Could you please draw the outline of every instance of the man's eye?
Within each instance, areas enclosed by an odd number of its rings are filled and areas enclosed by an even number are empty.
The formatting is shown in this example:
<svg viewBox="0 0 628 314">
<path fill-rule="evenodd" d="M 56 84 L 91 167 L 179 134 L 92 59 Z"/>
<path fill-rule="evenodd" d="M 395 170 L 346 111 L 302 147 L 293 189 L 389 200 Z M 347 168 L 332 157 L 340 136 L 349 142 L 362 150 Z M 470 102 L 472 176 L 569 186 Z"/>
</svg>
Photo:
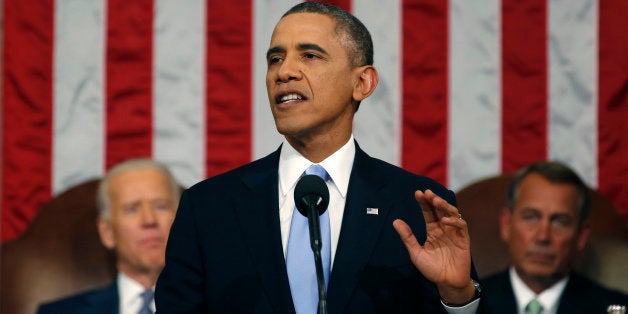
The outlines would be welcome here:
<svg viewBox="0 0 628 314">
<path fill-rule="evenodd" d="M 572 220 L 567 217 L 557 217 L 553 219 L 552 218 L 553 224 L 554 224 L 561 227 L 567 227 L 571 225 Z"/>
<path fill-rule="evenodd" d="M 124 208 L 124 212 L 128 214 L 133 214 L 137 212 L 138 212 L 139 208 L 140 207 L 136 206 L 132 205 L 134 206 L 128 206 Z"/>
<path fill-rule="evenodd" d="M 171 209 L 170 203 L 166 201 L 158 201 L 154 203 L 153 206 L 154 209 L 162 211 L 169 210 Z"/>
<path fill-rule="evenodd" d="M 271 64 L 275 64 L 281 61 L 281 59 L 282 58 L 274 56 L 276 57 L 271 57 L 268 59 L 268 63 L 269 65 Z"/>
<path fill-rule="evenodd" d="M 523 220 L 531 222 L 534 221 L 538 220 L 538 216 L 533 214 L 526 214 L 522 215 Z"/>
<path fill-rule="evenodd" d="M 304 56 L 306 59 L 314 59 L 318 57 L 316 54 L 310 53 L 305 53 Z"/>
</svg>

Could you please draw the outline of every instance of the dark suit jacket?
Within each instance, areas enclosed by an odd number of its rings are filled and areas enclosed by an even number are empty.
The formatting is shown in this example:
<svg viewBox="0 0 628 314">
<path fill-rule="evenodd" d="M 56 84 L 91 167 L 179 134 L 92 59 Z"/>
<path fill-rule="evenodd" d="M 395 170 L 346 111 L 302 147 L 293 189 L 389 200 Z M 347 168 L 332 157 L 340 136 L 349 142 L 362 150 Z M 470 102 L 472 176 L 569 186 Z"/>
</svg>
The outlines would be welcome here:
<svg viewBox="0 0 628 314">
<path fill-rule="evenodd" d="M 279 149 L 268 156 L 239 168 L 196 184 L 183 193 L 176 218 L 172 227 L 166 253 L 166 265 L 157 283 L 156 300 L 157 313 L 294 313 L 281 240 L 278 197 L 278 173 Z M 327 293 L 329 313 L 442 313 L 443 309 L 435 285 L 427 281 L 411 262 L 406 249 L 392 226 L 393 219 L 400 218 L 409 224 L 421 243 L 426 240 L 425 224 L 421 210 L 414 198 L 414 190 L 430 189 L 454 205 L 455 195 L 433 180 L 413 174 L 377 159 L 371 158 L 358 147 L 350 179 L 340 235 Z M 379 208 L 379 215 L 366 214 L 367 207 Z"/>
<path fill-rule="evenodd" d="M 117 284 L 115 281 L 113 284 L 99 289 L 93 290 L 41 305 L 38 310 L 37 314 L 70 314 L 74 313 L 81 314 L 115 314 L 119 313 L 119 300 Z"/>
<path fill-rule="evenodd" d="M 560 299 L 557 314 L 573 314 L 606 313 L 608 305 L 615 304 L 628 305 L 628 296 L 620 292 L 608 289 L 589 279 L 575 273 L 572 273 Z M 517 313 L 517 306 L 508 271 L 507 270 L 486 278 L 481 281 L 486 300 L 493 313 Z"/>
</svg>

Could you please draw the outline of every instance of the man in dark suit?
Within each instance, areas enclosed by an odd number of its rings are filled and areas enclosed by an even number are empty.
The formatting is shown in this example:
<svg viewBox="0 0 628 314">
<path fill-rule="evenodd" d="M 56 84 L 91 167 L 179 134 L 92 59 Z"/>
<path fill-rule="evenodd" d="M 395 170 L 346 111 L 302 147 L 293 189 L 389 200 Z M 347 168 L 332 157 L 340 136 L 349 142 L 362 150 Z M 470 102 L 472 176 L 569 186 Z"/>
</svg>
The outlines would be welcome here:
<svg viewBox="0 0 628 314">
<path fill-rule="evenodd" d="M 330 255 L 331 274 L 326 276 L 328 313 L 474 313 L 479 305 L 479 291 L 471 277 L 472 270 L 467 226 L 455 206 L 454 194 L 433 180 L 413 174 L 367 155 L 354 141 L 352 132 L 353 118 L 361 101 L 372 93 L 378 82 L 377 72 L 373 65 L 373 49 L 370 35 L 359 19 L 336 7 L 322 3 L 305 2 L 295 6 L 284 15 L 275 27 L 267 54 L 267 92 L 276 127 L 286 139 L 277 151 L 245 166 L 204 181 L 184 191 L 166 251 L 166 265 L 159 278 L 156 290 L 157 313 L 316 313 L 318 298 L 316 290 L 303 308 L 301 293 L 315 285 L 314 260 L 306 260 L 293 271 L 295 257 L 290 243 L 301 234 L 292 233 L 301 215 L 294 208 L 293 192 L 301 174 L 321 165 L 330 196 L 328 209 L 321 217 L 321 227 L 326 220 L 329 225 L 329 244 L 322 243 Z M 307 276 L 307 288 L 293 284 Z"/>
<path fill-rule="evenodd" d="M 500 219 L 501 237 L 508 244 L 513 265 L 509 269 L 482 280 L 486 298 L 494 313 L 606 313 L 608 305 L 628 305 L 628 296 L 616 291 L 610 290 L 572 271 L 572 264 L 577 252 L 584 248 L 590 231 L 588 220 L 591 202 L 588 188 L 573 170 L 560 162 L 538 162 L 524 168 L 518 172 L 509 186 L 507 207 L 502 212 Z"/>
<path fill-rule="evenodd" d="M 164 165 L 149 159 L 132 159 L 121 163 L 112 168 L 99 184 L 97 197 L 99 210 L 98 229 L 101 241 L 105 247 L 116 250 L 116 265 L 119 272 L 115 282 L 105 287 L 89 291 L 39 306 L 38 314 L 60 313 L 115 314 L 137 313 L 144 314 L 154 313 L 153 289 L 159 274 L 164 265 L 164 255 L 168 234 L 174 218 L 181 191 L 177 183 L 169 171 Z"/>
</svg>

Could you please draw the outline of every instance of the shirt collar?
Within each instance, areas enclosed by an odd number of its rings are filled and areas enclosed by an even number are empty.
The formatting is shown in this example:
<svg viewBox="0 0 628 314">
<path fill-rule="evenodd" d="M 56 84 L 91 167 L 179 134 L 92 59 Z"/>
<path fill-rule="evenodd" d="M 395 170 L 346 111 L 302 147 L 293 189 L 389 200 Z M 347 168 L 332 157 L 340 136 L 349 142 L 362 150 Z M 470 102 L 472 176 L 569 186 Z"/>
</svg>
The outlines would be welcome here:
<svg viewBox="0 0 628 314">
<path fill-rule="evenodd" d="M 569 276 L 567 276 L 539 294 L 537 295 L 528 287 L 518 275 L 514 267 L 510 267 L 509 274 L 515 296 L 518 306 L 519 313 L 523 313 L 526 305 L 533 299 L 535 298 L 542 304 L 545 313 L 556 313 L 558 302 L 568 282 Z"/>
<path fill-rule="evenodd" d="M 127 308 L 131 306 L 137 302 L 138 296 L 146 290 L 142 285 L 128 276 L 121 272 L 118 272 L 117 280 L 120 300 L 120 304 L 123 308 Z"/>
<path fill-rule="evenodd" d="M 347 190 L 356 150 L 353 136 L 352 134 L 347 143 L 331 155 L 318 164 L 323 166 L 327 172 L 343 198 L 346 198 Z M 279 176 L 280 192 L 285 197 L 288 192 L 292 190 L 303 173 L 313 163 L 304 157 L 297 151 L 285 140 L 284 141 L 281 150 L 279 162 Z"/>
</svg>

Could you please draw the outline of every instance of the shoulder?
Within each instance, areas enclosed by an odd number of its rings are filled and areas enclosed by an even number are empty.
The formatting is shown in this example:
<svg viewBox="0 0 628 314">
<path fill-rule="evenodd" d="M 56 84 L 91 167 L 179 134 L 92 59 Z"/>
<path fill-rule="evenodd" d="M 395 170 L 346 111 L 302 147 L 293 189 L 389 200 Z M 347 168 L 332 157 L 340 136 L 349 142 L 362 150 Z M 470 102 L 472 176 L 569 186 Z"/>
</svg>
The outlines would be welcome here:
<svg viewBox="0 0 628 314">
<path fill-rule="evenodd" d="M 102 307 L 113 304 L 117 307 L 117 285 L 114 283 L 101 288 L 90 290 L 40 305 L 37 314 L 65 313 L 90 313 L 87 309 L 95 307 Z"/>
<path fill-rule="evenodd" d="M 243 184 L 255 184 L 256 180 L 261 180 L 271 175 L 277 176 L 277 172 L 279 159 L 279 149 L 264 157 L 223 173 L 208 178 L 197 183 L 186 190 L 186 192 L 194 194 L 197 193 L 201 193 L 205 194 L 209 191 L 213 191 L 216 187 L 220 187 L 219 191 L 228 191 L 227 187 L 236 187 Z"/>
<path fill-rule="evenodd" d="M 388 182 L 392 188 L 398 191 L 403 191 L 407 190 L 412 192 L 416 190 L 425 190 L 429 189 L 438 195 L 444 198 L 449 202 L 455 204 L 455 198 L 454 193 L 437 181 L 429 177 L 420 174 L 416 174 L 400 167 L 370 156 L 356 145 L 356 155 L 354 163 L 353 175 L 361 176 L 365 181 L 380 182 Z"/>
<path fill-rule="evenodd" d="M 490 308 L 493 313 L 515 313 L 517 308 L 516 300 L 510 279 L 508 268 L 500 272 L 480 279 L 480 283 L 482 288 L 483 298 L 482 304 Z"/>
<path fill-rule="evenodd" d="M 605 287 L 594 281 L 576 273 L 572 273 L 560 299 L 558 313 L 605 313 L 608 306 L 613 304 L 618 305 L 624 305 L 628 304 L 628 295 Z"/>
<path fill-rule="evenodd" d="M 488 276 L 480 279 L 480 281 L 483 290 L 494 292 L 503 292 L 508 289 L 512 289 L 508 272 L 508 269 L 502 271 Z"/>
<path fill-rule="evenodd" d="M 628 305 L 628 295 L 622 292 L 608 288 L 586 277 L 576 273 L 572 273 L 569 280 L 565 293 L 574 293 L 579 292 L 604 301 L 617 304 L 623 304 Z"/>
</svg>

